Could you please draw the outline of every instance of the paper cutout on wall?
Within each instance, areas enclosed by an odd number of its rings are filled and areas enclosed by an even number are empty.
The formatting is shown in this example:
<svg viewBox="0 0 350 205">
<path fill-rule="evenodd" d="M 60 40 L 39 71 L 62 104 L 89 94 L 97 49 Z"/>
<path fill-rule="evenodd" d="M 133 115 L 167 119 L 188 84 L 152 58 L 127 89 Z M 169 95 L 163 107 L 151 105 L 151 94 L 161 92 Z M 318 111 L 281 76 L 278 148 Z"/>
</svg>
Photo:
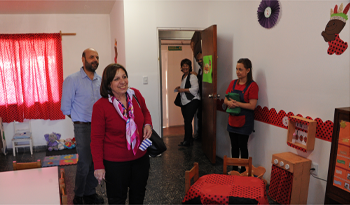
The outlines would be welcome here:
<svg viewBox="0 0 350 205">
<path fill-rule="evenodd" d="M 329 46 L 328 51 L 327 51 L 329 55 L 334 55 L 332 54 L 336 53 L 336 55 L 341 55 L 348 47 L 348 43 L 343 41 L 344 40 L 340 39 L 339 34 L 343 29 L 348 19 L 347 11 L 348 12 L 350 7 L 350 3 L 349 2 L 343 11 L 343 4 L 340 5 L 339 10 L 337 5 L 335 5 L 334 10 L 334 12 L 331 8 L 331 13 L 330 20 L 327 24 L 324 31 L 321 34 L 326 42 L 328 42 Z"/>
<path fill-rule="evenodd" d="M 261 108 L 261 106 L 256 106 L 258 107 L 254 110 L 255 120 L 263 122 L 280 127 L 287 129 L 288 127 L 283 124 L 283 119 L 286 115 L 287 116 L 289 117 L 295 115 L 291 112 L 285 115 L 285 111 L 282 110 L 278 112 L 278 115 L 274 108 L 268 109 L 267 107 Z M 331 142 L 332 141 L 333 127 L 333 122 L 328 120 L 324 122 L 319 118 L 318 118 L 313 119 L 317 122 L 316 131 L 316 138 Z M 313 120 L 310 116 L 305 117 L 305 118 Z M 304 117 L 300 114 L 297 114 L 297 116 Z"/>
<path fill-rule="evenodd" d="M 203 59 L 203 66 L 204 64 L 203 73 L 203 82 L 212 83 L 212 55 L 207 55 L 209 56 L 204 56 Z"/>
<path fill-rule="evenodd" d="M 276 126 L 283 128 L 288 129 L 288 121 L 286 121 L 290 116 L 294 116 L 295 115 L 291 112 L 286 113 L 284 110 L 280 110 L 277 114 L 276 109 L 272 108 L 270 110 L 266 107 L 262 108 L 259 104 L 254 111 L 254 118 L 255 120 L 270 124 Z M 317 119 L 314 119 L 317 123 L 316 130 L 316 138 L 327 141 L 331 142 L 332 140 L 333 128 L 333 122 L 328 120 L 324 122 L 319 118 L 315 118 Z M 221 111 L 226 113 L 226 109 L 227 107 L 224 103 L 224 99 L 217 99 L 217 111 Z M 312 120 L 314 120 L 309 116 L 308 116 L 304 118 L 306 118 Z M 303 117 L 300 113 L 295 116 Z"/>
</svg>

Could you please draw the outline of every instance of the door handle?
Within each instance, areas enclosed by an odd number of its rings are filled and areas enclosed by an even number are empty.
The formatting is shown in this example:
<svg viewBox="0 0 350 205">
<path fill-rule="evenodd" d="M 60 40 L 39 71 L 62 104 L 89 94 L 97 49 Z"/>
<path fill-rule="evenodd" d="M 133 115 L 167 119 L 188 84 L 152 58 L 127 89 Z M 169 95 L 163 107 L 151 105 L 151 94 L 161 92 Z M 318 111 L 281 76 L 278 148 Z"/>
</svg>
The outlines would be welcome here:
<svg viewBox="0 0 350 205">
<path fill-rule="evenodd" d="M 210 94 L 209 93 L 208 98 L 215 98 L 213 99 L 217 98 L 220 98 L 220 95 L 219 94 L 213 95 L 214 94 Z"/>
</svg>

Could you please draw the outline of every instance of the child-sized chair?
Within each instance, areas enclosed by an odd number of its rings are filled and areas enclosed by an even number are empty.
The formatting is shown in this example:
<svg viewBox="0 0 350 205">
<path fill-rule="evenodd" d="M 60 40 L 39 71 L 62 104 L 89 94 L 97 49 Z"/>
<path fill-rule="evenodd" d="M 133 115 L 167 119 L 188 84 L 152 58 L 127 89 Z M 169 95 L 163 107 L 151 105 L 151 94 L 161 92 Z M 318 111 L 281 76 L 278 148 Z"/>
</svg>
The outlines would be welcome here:
<svg viewBox="0 0 350 205">
<path fill-rule="evenodd" d="M 267 185 L 267 181 L 266 180 L 262 178 L 266 171 L 266 170 L 263 166 L 255 167 L 252 164 L 252 157 L 249 157 L 249 159 L 245 159 L 229 158 L 225 155 L 224 158 L 224 163 L 223 170 L 224 174 L 235 175 L 243 176 L 247 176 L 256 177 L 264 181 L 265 185 Z M 245 172 L 241 173 L 234 171 L 234 170 L 227 173 L 227 166 L 245 166 L 246 170 Z"/>
<path fill-rule="evenodd" d="M 13 170 L 21 170 L 26 169 L 41 168 L 42 166 L 41 160 L 39 160 L 41 159 L 37 160 L 37 162 L 32 162 L 18 163 L 15 161 L 13 161 Z"/>
<path fill-rule="evenodd" d="M 199 166 L 197 162 L 194 162 L 194 164 L 193 168 L 189 171 L 185 171 L 185 192 L 186 194 L 189 189 L 190 189 L 191 185 L 191 180 L 193 177 L 193 183 L 197 181 L 199 177 Z"/>
<path fill-rule="evenodd" d="M 254 167 L 254 165 L 252 165 L 252 171 L 251 176 L 256 177 L 262 179 L 263 175 L 265 174 L 266 170 L 265 168 L 261 166 L 257 167 Z M 241 172 L 241 176 L 248 176 L 248 172 L 246 171 L 242 173 Z"/>
<path fill-rule="evenodd" d="M 252 170 L 252 157 L 249 157 L 249 159 L 233 158 L 228 158 L 225 154 L 223 161 L 223 174 L 227 174 L 227 166 L 245 166 L 246 168 L 246 172 L 248 172 L 248 175 L 246 176 L 251 176 Z M 231 171 L 229 174 L 232 175 L 241 175 L 239 172 L 235 171 Z"/>
<path fill-rule="evenodd" d="M 15 133 L 12 139 L 13 151 L 13 156 L 16 156 L 16 151 L 18 154 L 18 147 L 30 147 L 30 152 L 32 156 L 33 154 L 33 145 L 31 128 L 30 121 L 27 121 L 22 123 L 15 121 L 14 122 L 14 133 Z"/>
</svg>

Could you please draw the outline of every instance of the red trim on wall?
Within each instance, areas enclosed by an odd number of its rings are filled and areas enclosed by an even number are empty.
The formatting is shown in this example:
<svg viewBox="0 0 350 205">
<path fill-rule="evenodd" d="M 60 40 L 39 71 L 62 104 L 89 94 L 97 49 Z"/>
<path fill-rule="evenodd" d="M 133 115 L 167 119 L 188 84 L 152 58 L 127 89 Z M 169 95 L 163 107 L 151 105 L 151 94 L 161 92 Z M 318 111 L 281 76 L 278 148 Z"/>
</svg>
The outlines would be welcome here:
<svg viewBox="0 0 350 205">
<path fill-rule="evenodd" d="M 288 127 L 283 125 L 282 120 L 286 115 L 289 119 L 290 116 L 296 116 L 291 112 L 286 113 L 283 109 L 278 112 L 278 114 L 274 107 L 269 110 L 267 107 L 262 108 L 259 104 L 254 111 L 254 116 L 255 120 L 270 124 L 276 126 L 283 128 L 288 129 Z M 333 128 L 333 122 L 328 120 L 324 122 L 319 118 L 314 119 L 309 116 L 305 117 L 305 118 L 316 121 L 317 122 L 316 131 L 316 138 L 327 141 L 331 142 L 332 140 Z M 217 99 L 217 110 L 220 111 L 225 112 L 226 108 L 226 106 L 224 103 L 224 99 Z M 297 116 L 302 117 L 304 117 L 300 114 L 297 114 Z"/>
</svg>

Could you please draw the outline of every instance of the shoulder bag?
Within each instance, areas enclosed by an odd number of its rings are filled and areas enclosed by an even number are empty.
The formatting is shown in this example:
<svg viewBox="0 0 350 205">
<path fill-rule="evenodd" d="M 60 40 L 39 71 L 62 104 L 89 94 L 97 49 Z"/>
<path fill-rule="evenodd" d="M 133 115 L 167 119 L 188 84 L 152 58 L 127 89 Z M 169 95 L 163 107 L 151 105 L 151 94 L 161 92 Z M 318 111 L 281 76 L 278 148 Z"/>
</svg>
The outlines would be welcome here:
<svg viewBox="0 0 350 205">
<path fill-rule="evenodd" d="M 161 154 L 168 149 L 167 148 L 162 138 L 160 138 L 160 137 L 152 127 L 152 134 L 150 138 L 151 142 L 152 140 L 152 145 L 147 148 L 147 152 L 151 157 L 155 157 L 160 154 Z M 136 96 L 137 95 L 133 95 L 138 104 L 141 109 L 142 111 L 142 109 L 138 100 Z"/>
</svg>

